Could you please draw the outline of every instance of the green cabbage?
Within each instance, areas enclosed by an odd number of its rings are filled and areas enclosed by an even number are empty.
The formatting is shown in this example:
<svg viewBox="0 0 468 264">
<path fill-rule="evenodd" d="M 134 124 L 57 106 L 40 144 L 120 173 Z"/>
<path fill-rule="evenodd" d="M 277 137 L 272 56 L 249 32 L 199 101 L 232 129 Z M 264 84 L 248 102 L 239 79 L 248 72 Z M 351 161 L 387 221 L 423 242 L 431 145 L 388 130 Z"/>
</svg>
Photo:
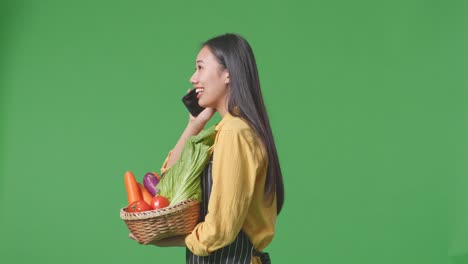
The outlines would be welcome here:
<svg viewBox="0 0 468 264">
<path fill-rule="evenodd" d="M 215 124 L 209 128 L 200 132 L 199 134 L 188 138 L 185 144 L 179 159 L 173 166 L 168 169 L 156 187 L 160 191 L 157 193 L 169 199 L 170 205 L 174 205 L 191 198 L 200 201 L 201 199 L 201 185 L 199 177 L 208 162 L 209 162 L 212 152 L 210 148 L 214 143 L 215 131 Z"/>
</svg>

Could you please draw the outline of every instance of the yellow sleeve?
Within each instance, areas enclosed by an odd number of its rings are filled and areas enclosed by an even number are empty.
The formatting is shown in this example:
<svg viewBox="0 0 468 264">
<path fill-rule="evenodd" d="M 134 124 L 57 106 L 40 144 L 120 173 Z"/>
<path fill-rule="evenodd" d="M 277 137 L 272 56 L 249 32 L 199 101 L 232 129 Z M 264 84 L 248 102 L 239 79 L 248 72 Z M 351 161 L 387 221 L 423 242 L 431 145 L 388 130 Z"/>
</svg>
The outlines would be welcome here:
<svg viewBox="0 0 468 264">
<path fill-rule="evenodd" d="M 209 201 L 208 212 L 204 222 L 199 223 L 194 229 L 192 233 L 185 238 L 185 242 L 188 248 L 196 255 L 205 256 L 216 250 L 228 245 L 232 243 L 243 226 L 253 195 L 256 176 L 260 163 L 257 150 L 250 130 L 246 129 L 240 130 L 220 130 L 214 148 L 212 174 L 213 185 Z"/>
<path fill-rule="evenodd" d="M 173 150 L 171 150 L 168 154 L 160 170 L 161 175 L 165 173 L 168 169 L 167 167 L 166 169 L 168 161 L 171 155 Z"/>
</svg>

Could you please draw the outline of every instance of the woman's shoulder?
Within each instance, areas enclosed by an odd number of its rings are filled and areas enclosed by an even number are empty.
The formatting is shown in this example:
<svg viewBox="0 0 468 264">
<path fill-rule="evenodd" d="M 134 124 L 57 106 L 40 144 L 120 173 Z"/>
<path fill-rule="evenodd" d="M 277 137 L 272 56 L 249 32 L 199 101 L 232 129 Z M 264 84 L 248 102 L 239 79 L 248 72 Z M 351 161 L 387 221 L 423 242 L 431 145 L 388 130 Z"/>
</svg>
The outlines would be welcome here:
<svg viewBox="0 0 468 264">
<path fill-rule="evenodd" d="M 232 116 L 230 116 L 226 121 L 224 124 L 223 128 L 224 130 L 239 131 L 246 130 L 250 130 L 250 127 L 247 122 L 240 117 Z"/>
<path fill-rule="evenodd" d="M 232 143 L 234 138 L 240 139 L 253 148 L 258 150 L 261 155 L 259 157 L 264 159 L 265 153 L 265 149 L 261 139 L 260 141 L 254 132 L 254 131 L 245 120 L 240 117 L 229 115 L 224 118 L 218 126 L 217 138 L 218 140 L 218 136 L 223 135 L 221 137 L 223 142 L 228 144 Z M 217 141 L 219 141 L 215 139 L 215 145 L 217 145 Z M 240 141 L 234 140 L 238 143 Z"/>
<path fill-rule="evenodd" d="M 254 136 L 254 132 L 247 122 L 242 118 L 237 116 L 229 115 L 231 114 L 226 114 L 226 115 L 223 119 L 218 125 L 217 130 L 222 133 L 225 132 L 225 133 L 241 135 L 250 139 Z"/>
<path fill-rule="evenodd" d="M 250 142 L 254 141 L 258 141 L 253 129 L 250 126 L 243 118 L 235 116 L 229 115 L 220 123 L 219 129 L 218 129 L 221 134 L 229 135 L 233 137 L 240 137 Z"/>
</svg>

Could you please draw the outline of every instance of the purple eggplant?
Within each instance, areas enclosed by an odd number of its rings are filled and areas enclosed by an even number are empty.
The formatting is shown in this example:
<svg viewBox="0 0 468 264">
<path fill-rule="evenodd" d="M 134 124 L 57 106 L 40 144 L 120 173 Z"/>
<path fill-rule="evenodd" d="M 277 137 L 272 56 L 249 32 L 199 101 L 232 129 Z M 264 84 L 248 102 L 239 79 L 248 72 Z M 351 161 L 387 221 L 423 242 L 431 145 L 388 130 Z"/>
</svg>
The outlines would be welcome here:
<svg viewBox="0 0 468 264">
<path fill-rule="evenodd" d="M 156 186 L 159 182 L 159 180 L 153 173 L 149 172 L 145 174 L 143 181 L 143 183 L 145 187 L 153 197 L 154 196 L 158 193 Z"/>
</svg>

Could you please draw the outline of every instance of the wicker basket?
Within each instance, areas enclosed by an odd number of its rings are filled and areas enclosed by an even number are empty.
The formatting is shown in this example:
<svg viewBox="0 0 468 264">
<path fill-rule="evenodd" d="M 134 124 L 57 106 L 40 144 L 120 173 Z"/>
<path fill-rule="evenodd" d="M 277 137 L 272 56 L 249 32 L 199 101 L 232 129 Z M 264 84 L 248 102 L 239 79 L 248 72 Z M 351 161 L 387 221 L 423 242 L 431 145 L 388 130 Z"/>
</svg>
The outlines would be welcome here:
<svg viewBox="0 0 468 264">
<path fill-rule="evenodd" d="M 126 212 L 124 207 L 120 211 L 120 218 L 123 219 L 131 233 L 143 244 L 147 244 L 154 240 L 158 240 L 178 235 L 182 235 L 191 233 L 198 221 L 200 210 L 200 202 L 190 199 L 178 204 L 160 209 L 135 213 L 131 212 Z"/>
</svg>

